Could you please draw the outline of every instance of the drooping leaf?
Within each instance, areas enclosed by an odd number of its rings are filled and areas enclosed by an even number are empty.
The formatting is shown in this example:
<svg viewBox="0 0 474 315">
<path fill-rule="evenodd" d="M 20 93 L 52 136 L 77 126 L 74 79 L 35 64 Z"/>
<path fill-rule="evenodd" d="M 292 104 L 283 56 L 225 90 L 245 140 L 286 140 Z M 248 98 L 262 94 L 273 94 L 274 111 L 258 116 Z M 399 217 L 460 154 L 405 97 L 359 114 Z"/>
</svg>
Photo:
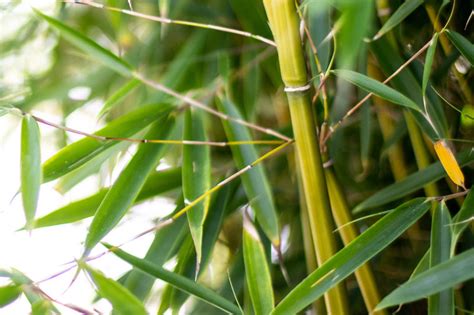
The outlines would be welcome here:
<svg viewBox="0 0 474 315">
<path fill-rule="evenodd" d="M 197 297 L 204 301 L 232 314 L 241 314 L 239 308 L 231 302 L 209 289 L 189 279 L 176 274 L 146 260 L 135 257 L 121 250 L 110 245 L 105 244 L 114 254 L 139 269 L 174 286 L 179 289 L 184 291 Z"/>
<path fill-rule="evenodd" d="M 145 182 L 146 178 L 157 165 L 164 152 L 165 145 L 161 144 L 142 143 L 132 159 L 121 173 L 105 196 L 95 214 L 85 241 L 85 254 L 87 254 L 121 220 L 138 195 Z M 146 136 L 146 138 L 155 139 L 165 139 L 170 132 L 174 122 L 174 118 L 167 116 L 163 116 L 157 119 Z"/>
<path fill-rule="evenodd" d="M 48 182 L 64 175 L 82 165 L 110 147 L 120 143 L 112 140 L 106 141 L 101 141 L 88 137 L 86 137 L 63 148 L 46 161 L 43 165 L 43 182 Z M 107 137 L 129 137 L 144 129 L 157 119 L 168 115 L 172 108 L 171 105 L 159 104 L 152 104 L 154 105 L 143 106 L 113 121 L 95 133 L 97 135 Z"/>
<path fill-rule="evenodd" d="M 374 37 L 374 40 L 378 39 L 391 30 L 399 24 L 409 15 L 422 4 L 425 0 L 408 0 L 403 2 L 384 24 Z"/>
<path fill-rule="evenodd" d="M 99 294 L 110 302 L 117 313 L 125 315 L 144 315 L 148 314 L 143 304 L 129 291 L 119 283 L 107 277 L 100 272 L 88 266 L 84 266 L 96 286 Z"/>
<path fill-rule="evenodd" d="M 422 198 L 417 198 L 403 204 L 392 211 L 370 227 L 353 241 L 329 259 L 300 283 L 277 305 L 271 314 L 293 314 L 298 312 L 321 296 L 328 290 L 336 285 L 356 270 L 360 266 L 385 248 L 428 211 L 432 206 Z"/>
<path fill-rule="evenodd" d="M 277 212 L 274 204 L 273 197 L 264 169 L 262 165 L 257 165 L 241 176 L 242 182 L 249 200 L 254 211 L 258 222 L 261 226 L 267 236 L 276 247 L 280 243 L 279 234 L 279 226 Z M 235 163 L 239 169 L 245 167 L 259 158 L 254 145 L 241 145 L 239 146 L 232 146 L 232 152 Z M 223 125 L 229 141 L 246 141 L 253 140 L 247 128 L 234 122 L 224 121 Z M 239 119 L 241 116 L 235 106 L 230 100 L 221 98 L 217 103 L 220 110 L 228 115 Z"/>
<path fill-rule="evenodd" d="M 56 30 L 67 40 L 98 61 L 124 76 L 131 76 L 133 71 L 131 66 L 123 60 L 108 50 L 99 45 L 94 41 L 56 19 L 46 15 L 35 9 L 34 12 Z"/>
<path fill-rule="evenodd" d="M 243 241 L 243 245 L 246 279 L 249 290 L 249 292 L 255 314 L 260 315 L 270 314 L 271 310 L 273 309 L 274 303 L 273 291 L 270 270 L 263 246 L 257 231 L 246 214 L 244 216 Z"/>
<path fill-rule="evenodd" d="M 38 125 L 35 119 L 29 115 L 25 115 L 22 120 L 21 135 L 21 191 L 24 211 L 26 219 L 26 223 L 27 229 L 32 229 L 38 201 L 41 182 L 41 166 L 40 133 Z"/>
<path fill-rule="evenodd" d="M 21 295 L 22 291 L 20 285 L 10 284 L 5 286 L 0 287 L 0 308 L 1 308 L 13 302 Z"/>
<path fill-rule="evenodd" d="M 209 146 L 184 145 L 183 150 L 183 165 L 182 178 L 184 199 L 186 204 L 194 200 L 211 188 L 211 173 L 210 150 Z M 203 227 L 209 207 L 210 197 L 207 197 L 187 212 L 187 216 L 197 256 L 197 264 L 199 265 L 201 261 L 203 231 Z M 188 109 L 185 115 L 184 130 L 183 140 L 200 141 L 207 141 L 204 119 L 201 112 Z"/>
<path fill-rule="evenodd" d="M 365 90 L 374 94 L 393 103 L 418 111 L 420 111 L 419 106 L 413 101 L 401 93 L 394 89 L 383 84 L 383 83 L 373 79 L 360 73 L 348 70 L 333 70 L 332 72 L 337 76 L 342 78 L 360 87 Z"/>
<path fill-rule="evenodd" d="M 93 216 L 102 201 L 109 190 L 109 188 L 105 188 L 95 194 L 80 200 L 71 203 L 35 220 L 34 225 L 35 228 L 39 228 L 76 222 L 83 219 Z M 181 168 L 173 168 L 152 173 L 147 179 L 135 201 L 135 203 L 142 201 L 170 190 L 179 187 L 181 184 Z"/>
<path fill-rule="evenodd" d="M 446 176 L 443 168 L 439 162 L 436 162 L 427 167 L 408 176 L 404 179 L 382 189 L 359 204 L 353 209 L 353 213 L 358 213 L 364 210 L 380 206 L 403 197 L 418 190 L 423 188 L 425 185 L 440 179 Z M 457 155 L 457 159 L 460 166 L 468 165 L 474 161 L 474 156 L 469 149 L 461 152 Z"/>
<path fill-rule="evenodd" d="M 446 30 L 447 35 L 450 40 L 462 55 L 469 61 L 472 66 L 474 66 L 474 44 L 473 44 L 467 39 L 460 34 L 454 31 L 450 30 Z"/>
<path fill-rule="evenodd" d="M 407 303 L 421 299 L 455 286 L 458 284 L 468 280 L 474 278 L 474 273 L 471 272 L 474 261 L 474 249 L 470 249 L 460 254 L 455 256 L 449 260 L 433 267 L 401 285 L 384 298 L 376 309 L 381 309 L 395 305 Z"/>
<path fill-rule="evenodd" d="M 452 235 L 451 226 L 451 218 L 447 207 L 444 201 L 441 201 L 438 205 L 434 212 L 432 220 L 430 255 L 430 268 L 449 260 L 451 257 L 451 239 Z M 452 288 L 450 288 L 435 294 L 428 297 L 428 311 L 430 315 L 445 315 L 454 314 L 454 293 Z"/>
</svg>

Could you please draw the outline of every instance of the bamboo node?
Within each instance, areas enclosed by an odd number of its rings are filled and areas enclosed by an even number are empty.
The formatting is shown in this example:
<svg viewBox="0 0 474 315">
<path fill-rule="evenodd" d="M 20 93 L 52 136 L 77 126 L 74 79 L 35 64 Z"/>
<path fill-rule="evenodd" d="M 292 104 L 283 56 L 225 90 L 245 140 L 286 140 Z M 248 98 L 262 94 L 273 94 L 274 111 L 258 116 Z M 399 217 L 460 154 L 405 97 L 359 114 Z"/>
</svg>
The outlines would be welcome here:
<svg viewBox="0 0 474 315">
<path fill-rule="evenodd" d="M 289 93 L 299 92 L 303 92 L 308 90 L 312 87 L 311 86 L 309 83 L 303 86 L 287 86 L 284 88 L 284 92 Z"/>
</svg>

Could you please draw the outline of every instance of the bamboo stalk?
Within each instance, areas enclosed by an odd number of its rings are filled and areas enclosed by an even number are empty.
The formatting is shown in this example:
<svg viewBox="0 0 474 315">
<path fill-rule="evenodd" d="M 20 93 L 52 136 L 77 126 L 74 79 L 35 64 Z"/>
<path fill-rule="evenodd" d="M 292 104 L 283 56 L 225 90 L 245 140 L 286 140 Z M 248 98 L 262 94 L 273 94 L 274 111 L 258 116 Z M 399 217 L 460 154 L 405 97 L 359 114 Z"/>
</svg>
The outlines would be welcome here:
<svg viewBox="0 0 474 315">
<path fill-rule="evenodd" d="M 296 146 L 298 165 L 301 175 L 312 235 L 318 263 L 322 264 L 337 252 L 334 236 L 332 232 L 333 226 L 329 201 L 315 123 L 313 111 L 308 93 L 309 87 L 299 30 L 299 21 L 296 11 L 294 0 L 264 0 L 265 9 L 267 14 L 277 47 L 281 74 L 287 95 Z M 324 296 L 328 314 L 347 314 L 347 306 L 345 293 L 341 284 L 327 292 Z"/>
</svg>

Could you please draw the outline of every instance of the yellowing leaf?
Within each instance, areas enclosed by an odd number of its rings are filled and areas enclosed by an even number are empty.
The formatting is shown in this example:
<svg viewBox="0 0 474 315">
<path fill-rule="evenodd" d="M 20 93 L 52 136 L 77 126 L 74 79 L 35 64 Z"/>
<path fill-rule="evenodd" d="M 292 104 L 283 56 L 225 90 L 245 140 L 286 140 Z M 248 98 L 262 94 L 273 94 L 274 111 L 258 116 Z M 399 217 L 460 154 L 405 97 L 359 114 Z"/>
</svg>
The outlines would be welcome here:
<svg viewBox="0 0 474 315">
<path fill-rule="evenodd" d="M 465 188 L 464 183 L 464 176 L 451 150 L 444 140 L 440 140 L 434 143 L 434 148 L 439 159 L 443 167 L 451 180 L 457 185 Z"/>
</svg>

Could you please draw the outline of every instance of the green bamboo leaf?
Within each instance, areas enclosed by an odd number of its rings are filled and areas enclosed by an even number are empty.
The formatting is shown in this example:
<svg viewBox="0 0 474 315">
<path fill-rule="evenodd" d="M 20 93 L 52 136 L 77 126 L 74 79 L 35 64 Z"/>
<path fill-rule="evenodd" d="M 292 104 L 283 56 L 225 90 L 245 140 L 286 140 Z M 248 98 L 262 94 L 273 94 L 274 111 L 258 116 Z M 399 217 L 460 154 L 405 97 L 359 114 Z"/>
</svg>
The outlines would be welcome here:
<svg viewBox="0 0 474 315">
<path fill-rule="evenodd" d="M 21 189 L 23 205 L 26 221 L 26 226 L 28 230 L 32 229 L 38 201 L 41 182 L 41 164 L 40 141 L 40 133 L 38 125 L 35 119 L 29 115 L 25 115 L 22 120 L 21 135 Z"/>
<path fill-rule="evenodd" d="M 447 35 L 450 40 L 461 54 L 469 61 L 471 65 L 474 65 L 474 44 L 473 44 L 467 39 L 460 34 L 454 31 L 450 30 L 446 30 Z"/>
<path fill-rule="evenodd" d="M 56 19 L 46 15 L 35 9 L 34 12 L 56 30 L 67 40 L 101 63 L 124 76 L 131 76 L 133 71 L 131 66 L 123 60 L 108 50 L 99 45 L 94 41 L 80 33 Z"/>
<path fill-rule="evenodd" d="M 348 70 L 334 70 L 330 72 L 332 72 L 337 76 L 342 78 L 358 86 L 363 89 L 376 95 L 393 103 L 418 111 L 420 111 L 419 106 L 413 101 L 401 93 L 396 90 L 391 88 L 384 84 L 360 73 Z"/>
<path fill-rule="evenodd" d="M 417 122 L 428 136 L 435 142 L 440 137 L 449 138 L 448 131 L 448 125 L 445 113 L 438 97 L 431 89 L 427 89 L 426 94 L 427 107 L 429 116 L 435 127 L 436 132 L 423 115 L 418 111 L 412 111 Z M 390 85 L 414 101 L 418 104 L 423 104 L 421 87 L 422 77 L 422 65 L 413 63 L 411 68 L 406 68 L 400 72 L 390 80 Z M 397 50 L 394 49 L 391 44 L 386 38 L 382 37 L 381 39 L 372 42 L 369 47 L 371 52 L 376 58 L 378 63 L 386 76 L 388 76 L 398 70 L 405 60 L 401 58 Z"/>
<path fill-rule="evenodd" d="M 210 304 L 231 314 L 241 314 L 239 308 L 228 300 L 222 297 L 208 288 L 198 284 L 191 280 L 182 276 L 176 274 L 146 260 L 138 258 L 108 244 L 103 244 L 116 255 L 133 266 L 149 274 L 166 282 L 183 291 L 193 295 Z"/>
<path fill-rule="evenodd" d="M 62 194 L 64 194 L 88 177 L 94 174 L 99 172 L 105 162 L 110 159 L 116 154 L 122 150 L 126 149 L 130 144 L 130 142 L 125 141 L 109 148 L 102 152 L 98 154 L 88 161 L 82 165 L 68 173 L 60 178 L 55 186 L 55 189 Z"/>
<path fill-rule="evenodd" d="M 376 40 L 380 38 L 399 24 L 409 15 L 422 4 L 423 4 L 424 0 L 408 0 L 398 7 L 398 8 L 390 17 L 384 24 L 374 37 L 373 39 Z"/>
<path fill-rule="evenodd" d="M 462 205 L 460 211 L 456 215 L 453 220 L 452 230 L 453 232 L 453 250 L 459 238 L 463 232 L 469 225 L 472 221 L 474 217 L 474 189 L 471 188 Z"/>
<path fill-rule="evenodd" d="M 43 164 L 43 182 L 48 182 L 64 175 L 79 167 L 96 156 L 100 153 L 111 147 L 119 144 L 121 142 L 112 140 L 106 141 L 101 141 L 86 137 L 63 148 L 50 158 Z M 172 105 L 154 104 L 153 105 L 143 106 L 111 122 L 94 134 L 94 135 L 116 137 L 129 137 L 144 129 L 157 119 L 168 115 L 172 108 Z"/>
<path fill-rule="evenodd" d="M 183 150 L 183 165 L 182 178 L 184 199 L 186 204 L 194 200 L 211 188 L 211 171 L 210 150 L 209 146 L 184 145 Z M 203 225 L 206 218 L 209 207 L 210 198 L 208 197 L 201 202 L 194 206 L 191 210 L 187 212 L 187 216 L 197 256 L 197 264 L 199 265 L 201 261 L 202 251 Z M 183 140 L 200 141 L 207 141 L 203 113 L 188 109 L 185 116 Z"/>
<path fill-rule="evenodd" d="M 138 79 L 131 79 L 123 85 L 113 94 L 106 100 L 103 106 L 98 115 L 98 117 L 101 117 L 108 113 L 112 108 L 120 102 L 127 96 L 137 87 L 139 86 L 140 82 Z"/>
<path fill-rule="evenodd" d="M 86 265 L 85 268 L 96 286 L 99 294 L 106 299 L 112 304 L 114 311 L 124 315 L 144 315 L 148 314 L 143 304 L 129 291 L 120 284 L 112 279 L 108 278 L 98 271 Z"/>
<path fill-rule="evenodd" d="M 425 96 L 427 87 L 431 72 L 433 63 L 433 61 L 436 50 L 439 34 L 435 33 L 431 41 L 430 47 L 428 48 L 425 59 L 425 63 L 424 67 L 422 83 L 422 90 L 423 96 Z"/>
<path fill-rule="evenodd" d="M 431 233 L 430 260 L 430 266 L 431 268 L 450 259 L 451 257 L 451 239 L 452 235 L 451 226 L 451 218 L 447 207 L 444 201 L 443 201 L 438 204 L 433 214 Z M 445 315 L 454 314 L 454 293 L 452 288 L 450 288 L 435 294 L 428 297 L 428 313 L 431 315 L 439 314 L 440 315 Z"/>
<path fill-rule="evenodd" d="M 33 281 L 24 274 L 18 270 L 14 269 L 6 272 L 15 285 L 17 285 L 21 287 L 23 293 L 26 297 L 32 308 L 32 315 L 40 315 L 61 314 L 55 307 L 50 300 L 46 299 L 43 295 L 39 294 L 37 290 L 35 289 Z"/>
<path fill-rule="evenodd" d="M 423 188 L 425 185 L 440 179 L 446 176 L 444 169 L 438 161 L 429 166 L 408 176 L 404 179 L 382 189 L 359 204 L 353 209 L 353 213 L 358 213 L 368 209 L 380 206 L 403 197 L 418 190 Z M 455 157 L 461 167 L 470 164 L 474 161 L 474 154 L 471 153 L 471 150 L 464 150 Z"/>
<path fill-rule="evenodd" d="M 243 245 L 246 278 L 253 307 L 256 315 L 265 315 L 270 313 L 274 306 L 274 301 L 272 284 L 269 266 L 262 243 L 257 231 L 248 217 L 247 214 L 244 214 Z"/>
<path fill-rule="evenodd" d="M 5 286 L 0 287 L 0 308 L 1 308 L 13 302 L 21 295 L 22 291 L 20 285 L 10 284 Z"/>
<path fill-rule="evenodd" d="M 243 184 L 248 198 L 251 202 L 252 209 L 255 211 L 255 215 L 258 222 L 267 236 L 276 247 L 280 242 L 278 217 L 274 203 L 273 196 L 264 169 L 262 165 L 257 165 L 241 176 Z M 259 158 L 258 154 L 254 146 L 250 145 L 243 145 L 239 146 L 232 146 L 232 152 L 235 163 L 239 169 L 245 167 Z M 229 121 L 223 121 L 224 128 L 227 136 L 230 141 L 247 141 L 252 140 L 250 133 L 246 127 Z M 241 116 L 233 103 L 227 99 L 219 98 L 217 104 L 220 110 L 231 117 L 241 118 Z"/>
<path fill-rule="evenodd" d="M 395 305 L 407 303 L 421 299 L 455 286 L 458 284 L 468 280 L 474 278 L 474 273 L 471 271 L 474 264 L 474 249 L 470 249 L 454 257 L 447 261 L 437 265 L 422 273 L 410 280 L 400 286 L 384 298 L 376 308 L 381 309 Z"/>
<path fill-rule="evenodd" d="M 187 225 L 186 219 L 184 216 L 179 218 L 172 224 L 159 229 L 155 235 L 154 239 L 147 252 L 144 259 L 156 265 L 161 266 L 173 256 L 178 250 L 182 244 L 184 238 L 189 232 Z M 144 301 L 150 292 L 155 281 L 155 278 L 145 273 L 134 267 L 129 274 L 124 282 L 125 287 L 142 301 Z M 181 199 L 177 206 L 178 210 L 182 208 L 184 203 Z"/>
<path fill-rule="evenodd" d="M 46 215 L 35 220 L 34 224 L 34 228 L 39 228 L 71 223 L 93 216 L 110 188 L 105 188 L 96 193 L 83 199 L 77 200 Z M 148 177 L 145 183 L 135 201 L 137 203 L 181 186 L 181 168 L 171 168 L 165 170 L 154 172 Z"/>
<path fill-rule="evenodd" d="M 417 198 L 403 204 L 395 209 L 378 221 L 353 241 L 328 260 L 301 282 L 277 305 L 272 314 L 294 314 L 298 312 L 321 296 L 330 289 L 342 281 L 359 267 L 386 247 L 397 238 L 414 223 L 419 219 L 431 208 L 430 204 L 424 198 Z"/>
<path fill-rule="evenodd" d="M 115 227 L 126 213 L 129 208 L 135 200 L 144 184 L 147 177 L 156 166 L 164 152 L 165 145 L 159 144 L 155 144 L 143 143 L 139 145 L 138 150 L 107 193 L 96 212 L 85 241 L 85 254 L 88 254 L 93 247 L 99 243 L 101 239 Z M 146 138 L 155 139 L 165 139 L 169 134 L 174 122 L 174 118 L 165 116 L 157 119 L 146 136 Z"/>
</svg>

